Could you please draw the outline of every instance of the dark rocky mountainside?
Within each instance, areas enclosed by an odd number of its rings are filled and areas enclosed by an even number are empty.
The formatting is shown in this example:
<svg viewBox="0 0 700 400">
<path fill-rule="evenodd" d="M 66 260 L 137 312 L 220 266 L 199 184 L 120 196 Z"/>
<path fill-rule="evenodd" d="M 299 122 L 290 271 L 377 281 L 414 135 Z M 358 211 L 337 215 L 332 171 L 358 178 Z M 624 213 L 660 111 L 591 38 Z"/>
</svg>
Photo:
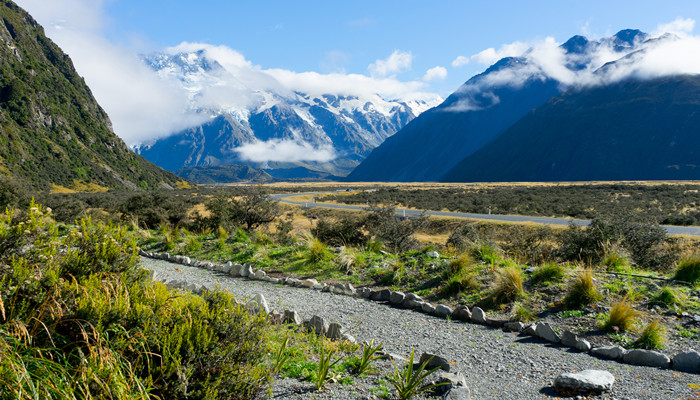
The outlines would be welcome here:
<svg viewBox="0 0 700 400">
<path fill-rule="evenodd" d="M 82 78 L 77 74 L 69 57 L 45 35 L 42 27 L 26 12 L 10 0 L 1 0 L 0 5 L 0 174 L 39 189 L 52 189 L 103 190 L 111 188 L 146 188 L 173 187 L 184 181 L 173 174 L 161 169 L 132 152 L 113 131 L 108 116 L 96 101 Z"/>
<path fill-rule="evenodd" d="M 700 180 L 700 75 L 667 77 L 650 80 L 631 79 L 616 84 L 582 90 L 573 90 L 552 99 L 523 118 L 507 130 L 495 140 L 465 159 L 444 176 L 445 181 L 575 181 L 600 180 Z"/>
<path fill-rule="evenodd" d="M 177 175 L 197 184 L 212 184 L 221 183 L 250 182 L 263 183 L 275 180 L 273 177 L 264 171 L 255 169 L 246 165 L 221 165 L 219 166 L 197 167 L 184 167 L 177 171 Z"/>
</svg>

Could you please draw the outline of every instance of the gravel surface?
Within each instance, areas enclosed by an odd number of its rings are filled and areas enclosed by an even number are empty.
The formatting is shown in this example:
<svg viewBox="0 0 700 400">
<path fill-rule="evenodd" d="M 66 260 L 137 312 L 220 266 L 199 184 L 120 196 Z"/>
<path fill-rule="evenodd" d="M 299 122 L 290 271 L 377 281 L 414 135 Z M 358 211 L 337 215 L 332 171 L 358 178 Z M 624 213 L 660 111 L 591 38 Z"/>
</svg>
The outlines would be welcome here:
<svg viewBox="0 0 700 400">
<path fill-rule="evenodd" d="M 338 322 L 360 342 L 373 339 L 377 342 L 385 342 L 384 351 L 406 357 L 414 347 L 417 355 L 426 351 L 445 357 L 451 364 L 452 372 L 458 372 L 464 375 L 475 399 L 538 399 L 559 397 L 552 387 L 553 379 L 561 373 L 590 369 L 609 370 L 617 379 L 612 391 L 601 398 L 628 399 L 700 399 L 700 391 L 694 390 L 700 383 L 700 376 L 670 370 L 633 366 L 600 359 L 559 346 L 547 344 L 536 338 L 508 333 L 496 328 L 447 320 L 358 298 L 231 277 L 224 274 L 154 259 L 143 258 L 143 266 L 154 271 L 156 279 L 161 281 L 180 280 L 212 288 L 216 285 L 242 299 L 254 297 L 258 293 L 264 294 L 271 308 L 281 311 L 285 309 L 297 311 L 304 320 L 316 314 L 329 322 Z M 287 382 L 273 388 L 274 397 L 291 399 L 312 398 L 359 398 L 351 394 L 315 397 L 308 393 L 279 393 L 294 387 L 294 383 Z"/>
</svg>

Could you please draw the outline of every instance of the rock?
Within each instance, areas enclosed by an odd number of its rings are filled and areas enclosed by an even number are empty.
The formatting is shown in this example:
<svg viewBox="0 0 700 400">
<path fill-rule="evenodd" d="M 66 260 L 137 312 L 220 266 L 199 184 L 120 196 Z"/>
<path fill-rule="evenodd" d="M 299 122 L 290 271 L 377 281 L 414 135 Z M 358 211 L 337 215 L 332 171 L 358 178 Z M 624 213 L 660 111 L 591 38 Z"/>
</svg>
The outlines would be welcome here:
<svg viewBox="0 0 700 400">
<path fill-rule="evenodd" d="M 522 332 L 523 334 L 531 336 L 536 336 L 536 328 L 537 324 L 532 324 L 530 325 L 525 327 Z"/>
<path fill-rule="evenodd" d="M 357 342 L 355 338 L 353 336 L 346 332 L 343 332 L 341 335 L 341 339 L 352 343 L 356 343 Z"/>
<path fill-rule="evenodd" d="M 247 263 L 245 263 L 242 267 L 240 272 L 240 276 L 245 277 L 249 277 L 254 274 L 254 273 L 253 269 L 251 265 Z"/>
<path fill-rule="evenodd" d="M 373 291 L 369 288 L 365 287 L 365 288 L 360 289 L 360 293 L 362 297 L 367 299 L 371 298 L 372 292 Z"/>
<path fill-rule="evenodd" d="M 700 354 L 697 350 L 688 349 L 690 350 L 674 355 L 672 362 L 673 369 L 678 371 L 692 373 L 700 373 Z"/>
<path fill-rule="evenodd" d="M 334 285 L 331 290 L 333 294 L 344 294 L 345 290 L 345 286 L 341 283 L 338 283 Z"/>
<path fill-rule="evenodd" d="M 435 307 L 434 315 L 441 317 L 446 317 L 451 316 L 452 312 L 451 308 L 445 305 L 441 304 L 440 304 Z"/>
<path fill-rule="evenodd" d="M 270 277 L 269 280 L 270 283 L 276 284 L 280 284 L 280 279 L 278 278 L 274 278 Z"/>
<path fill-rule="evenodd" d="M 390 296 L 389 301 L 391 304 L 398 305 L 402 304 L 403 301 L 405 297 L 405 293 L 398 291 L 392 291 Z"/>
<path fill-rule="evenodd" d="M 421 307 L 422 312 L 429 314 L 433 314 L 435 310 L 435 306 L 429 303 L 426 302 L 422 304 Z"/>
<path fill-rule="evenodd" d="M 507 323 L 509 322 L 508 320 L 504 319 L 491 318 L 487 318 L 487 323 L 490 325 L 495 326 L 501 328 Z"/>
<path fill-rule="evenodd" d="M 556 377 L 554 383 L 555 389 L 561 393 L 569 396 L 574 393 L 579 392 L 587 393 L 592 392 L 600 393 L 611 390 L 615 380 L 614 376 L 609 371 L 595 370 L 586 370 L 576 373 L 568 373 L 562 374 Z"/>
<path fill-rule="evenodd" d="M 656 351 L 641 349 L 633 349 L 624 354 L 622 358 L 623 362 L 630 364 L 644 366 L 663 368 L 669 368 L 671 359 L 664 354 Z"/>
<path fill-rule="evenodd" d="M 357 291 L 352 284 L 348 283 L 347 283 L 344 285 L 343 294 L 350 296 L 355 296 L 357 292 Z"/>
<path fill-rule="evenodd" d="M 324 285 L 322 289 L 320 290 L 323 292 L 331 292 L 332 287 L 329 285 Z"/>
<path fill-rule="evenodd" d="M 265 280 L 263 279 L 267 276 L 266 274 L 263 270 L 257 270 L 253 275 L 253 279 L 258 280 Z"/>
<path fill-rule="evenodd" d="M 439 258 L 440 256 L 438 252 L 436 251 L 432 251 L 425 253 L 426 257 L 433 258 Z"/>
<path fill-rule="evenodd" d="M 411 309 L 420 308 L 423 302 L 422 298 L 412 293 L 408 293 L 405 297 L 402 303 L 403 308 Z"/>
<path fill-rule="evenodd" d="M 568 347 L 576 347 L 578 341 L 578 337 L 573 333 L 567 330 L 562 333 L 561 340 L 561 344 Z"/>
<path fill-rule="evenodd" d="M 443 400 L 472 400 L 471 392 L 468 386 L 460 386 L 453 388 L 448 392 L 444 395 Z"/>
<path fill-rule="evenodd" d="M 317 283 L 311 288 L 315 290 L 319 290 L 323 291 L 323 289 L 328 285 L 321 283 Z"/>
<path fill-rule="evenodd" d="M 463 397 L 464 394 L 460 394 L 459 389 L 467 388 L 465 376 L 458 374 L 454 374 L 449 372 L 439 371 L 436 372 L 437 378 L 434 383 L 442 385 L 436 387 L 435 390 L 438 394 L 442 394 L 443 398 L 460 399 L 470 399 L 470 397 Z M 449 393 L 455 390 L 455 392 L 450 398 Z M 457 395 L 462 396 L 462 397 L 454 397 Z"/>
<path fill-rule="evenodd" d="M 592 346 L 591 345 L 587 340 L 583 339 L 579 339 L 576 343 L 575 348 L 580 351 L 584 352 L 588 352 L 590 351 Z"/>
<path fill-rule="evenodd" d="M 554 343 L 560 343 L 561 339 L 551 327 L 548 323 L 537 323 L 535 330 L 537 336 L 549 342 Z"/>
<path fill-rule="evenodd" d="M 425 352 L 421 354 L 419 361 L 419 365 L 427 361 L 426 368 L 428 370 L 435 368 L 439 368 L 446 372 L 450 372 L 450 366 L 446 359 L 442 357 L 429 353 Z"/>
<path fill-rule="evenodd" d="M 279 324 L 283 322 L 284 314 L 281 313 L 275 310 L 272 310 L 269 315 L 270 315 L 270 319 L 273 324 Z"/>
<path fill-rule="evenodd" d="M 596 347 L 591 350 L 591 354 L 597 356 L 604 358 L 618 360 L 622 358 L 626 352 L 626 350 L 619 346 L 602 346 L 600 347 Z"/>
<path fill-rule="evenodd" d="M 262 294 L 258 294 L 256 297 L 250 300 L 246 303 L 245 308 L 249 313 L 254 314 L 262 313 L 269 314 L 270 310 L 267 302 L 265 298 Z"/>
<path fill-rule="evenodd" d="M 285 284 L 289 286 L 296 287 L 300 285 L 301 283 L 301 281 L 295 278 L 287 278 L 286 282 Z"/>
<path fill-rule="evenodd" d="M 471 320 L 476 323 L 482 324 L 486 324 L 487 318 L 485 313 L 482 309 L 478 307 L 474 307 L 472 310 L 472 315 Z"/>
<path fill-rule="evenodd" d="M 221 269 L 221 273 L 222 272 L 226 274 L 229 274 L 232 269 L 232 264 L 229 260 Z"/>
<path fill-rule="evenodd" d="M 328 327 L 326 334 L 326 337 L 330 339 L 335 340 L 342 338 L 341 325 L 337 323 L 331 323 Z"/>
<path fill-rule="evenodd" d="M 323 318 L 314 315 L 310 320 L 304 322 L 304 326 L 310 331 L 314 332 L 316 335 L 321 336 L 325 335 L 329 327 L 328 323 L 325 322 Z"/>
<path fill-rule="evenodd" d="M 387 289 L 382 289 L 384 290 L 373 291 L 371 297 L 372 300 L 377 301 L 389 301 L 390 299 L 391 294 L 391 290 Z"/>
<path fill-rule="evenodd" d="M 318 284 L 318 281 L 315 279 L 306 279 L 301 281 L 301 287 L 307 288 L 311 288 Z"/>
<path fill-rule="evenodd" d="M 301 325 L 302 321 L 299 315 L 296 311 L 288 310 L 284 310 L 283 322 L 288 323 L 290 323 L 296 325 Z"/>
<path fill-rule="evenodd" d="M 452 313 L 451 317 L 453 320 L 466 321 L 470 321 L 472 317 L 472 314 L 468 307 L 464 305 L 458 305 Z"/>
<path fill-rule="evenodd" d="M 185 265 L 191 265 L 192 262 L 190 258 L 188 257 L 183 257 L 182 264 Z"/>
<path fill-rule="evenodd" d="M 234 277 L 240 277 L 241 275 L 241 271 L 242 265 L 237 263 L 233 264 L 229 274 L 230 275 Z"/>
<path fill-rule="evenodd" d="M 504 325 L 504 329 L 505 329 L 512 332 L 520 332 L 525 328 L 525 324 L 521 322 L 508 322 Z"/>
</svg>

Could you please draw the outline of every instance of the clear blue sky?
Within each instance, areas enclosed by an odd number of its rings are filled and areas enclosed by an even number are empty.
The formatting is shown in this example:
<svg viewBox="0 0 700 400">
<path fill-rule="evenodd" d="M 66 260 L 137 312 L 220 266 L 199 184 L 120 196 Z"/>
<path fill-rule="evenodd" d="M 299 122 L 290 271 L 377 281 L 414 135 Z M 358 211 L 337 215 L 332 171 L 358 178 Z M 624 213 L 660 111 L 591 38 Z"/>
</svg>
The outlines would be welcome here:
<svg viewBox="0 0 700 400">
<path fill-rule="evenodd" d="M 105 2 L 106 24 L 105 33 L 110 40 L 126 46 L 137 46 L 144 50 L 173 46 L 184 41 L 226 45 L 240 52 L 250 61 L 265 68 L 280 68 L 298 71 L 366 73 L 369 64 L 387 57 L 395 50 L 410 52 L 413 57 L 411 67 L 398 75 L 401 80 L 420 80 L 429 68 L 441 66 L 448 70 L 445 80 L 431 80 L 431 88 L 444 96 L 486 66 L 474 62 L 455 68 L 450 64 L 458 56 L 469 57 L 486 49 L 517 41 L 532 42 L 551 36 L 560 43 L 577 33 L 599 38 L 625 28 L 635 28 L 650 32 L 660 25 L 680 18 L 700 20 L 700 0 L 635 1 L 512 0 L 506 1 L 433 1 L 397 0 L 311 1 L 267 0 L 249 1 L 111 0 Z"/>
</svg>

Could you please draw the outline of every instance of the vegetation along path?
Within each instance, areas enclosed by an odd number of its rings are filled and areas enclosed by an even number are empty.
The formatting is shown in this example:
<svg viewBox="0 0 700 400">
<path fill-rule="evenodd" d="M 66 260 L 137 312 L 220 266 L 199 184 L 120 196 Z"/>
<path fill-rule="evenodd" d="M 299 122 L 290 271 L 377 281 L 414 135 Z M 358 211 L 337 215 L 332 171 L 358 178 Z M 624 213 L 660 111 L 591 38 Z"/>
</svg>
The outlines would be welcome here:
<svg viewBox="0 0 700 400">
<path fill-rule="evenodd" d="M 549 225 L 568 225 L 572 222 L 581 226 L 587 226 L 590 222 L 589 220 L 546 217 L 511 215 L 481 214 L 440 211 L 403 209 L 399 209 L 395 212 L 404 216 L 418 216 L 423 213 L 430 216 L 437 216 L 486 220 L 523 223 L 526 222 Z M 309 207 L 321 207 L 338 209 L 357 210 L 366 210 L 370 207 L 339 204 L 313 203 L 289 200 L 288 197 L 293 197 L 307 195 L 319 196 L 334 193 L 332 192 L 310 192 L 306 193 L 280 194 L 270 196 L 278 201 L 289 204 L 299 205 Z M 682 226 L 662 225 L 670 235 L 681 235 L 700 236 L 700 227 L 694 226 Z"/>
<path fill-rule="evenodd" d="M 358 298 L 231 277 L 224 274 L 154 259 L 143 258 L 144 267 L 154 271 L 156 279 L 161 281 L 182 280 L 194 284 L 228 291 L 240 299 L 253 297 L 259 293 L 263 294 L 272 308 L 281 311 L 285 309 L 295 310 L 305 319 L 317 314 L 329 322 L 338 322 L 360 342 L 372 340 L 384 342 L 386 352 L 406 357 L 414 347 L 417 353 L 430 352 L 443 356 L 452 364 L 452 372 L 464 373 L 474 399 L 537 399 L 558 397 L 551 386 L 554 378 L 561 373 L 592 369 L 607 370 L 617 377 L 613 390 L 601 398 L 630 399 L 694 399 L 699 393 L 695 390 L 700 382 L 700 376 L 670 370 L 633 366 L 600 359 L 562 347 L 546 344 L 540 340 L 505 332 L 497 329 L 480 325 L 451 321 Z"/>
</svg>

